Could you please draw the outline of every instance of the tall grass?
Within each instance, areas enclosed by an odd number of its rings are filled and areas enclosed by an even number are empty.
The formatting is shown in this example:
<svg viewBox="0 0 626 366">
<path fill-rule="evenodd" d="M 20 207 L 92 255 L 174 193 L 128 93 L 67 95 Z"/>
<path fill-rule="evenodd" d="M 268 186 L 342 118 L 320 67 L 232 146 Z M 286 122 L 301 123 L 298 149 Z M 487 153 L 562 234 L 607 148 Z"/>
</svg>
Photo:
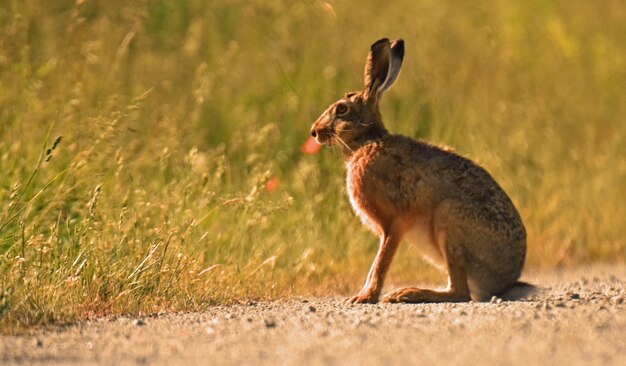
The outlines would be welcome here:
<svg viewBox="0 0 626 366">
<path fill-rule="evenodd" d="M 339 294 L 357 290 L 378 242 L 352 215 L 344 192 L 342 158 L 330 148 L 312 156 L 301 152 L 311 123 L 328 104 L 347 91 L 361 88 L 363 63 L 369 44 L 382 36 L 405 38 L 408 49 L 402 76 L 381 105 L 391 131 L 450 145 L 479 161 L 498 179 L 519 207 L 529 232 L 529 266 L 544 267 L 626 259 L 623 223 L 626 212 L 626 6 L 622 1 L 478 1 L 465 4 L 449 1 L 395 1 L 383 6 L 379 1 L 152 1 L 90 0 L 66 1 L 2 0 L 0 10 L 0 321 L 3 327 L 70 321 L 94 315 L 200 309 L 210 304 L 302 294 Z M 410 247 L 402 249 L 392 269 L 391 281 L 431 281 L 439 278 Z"/>
</svg>

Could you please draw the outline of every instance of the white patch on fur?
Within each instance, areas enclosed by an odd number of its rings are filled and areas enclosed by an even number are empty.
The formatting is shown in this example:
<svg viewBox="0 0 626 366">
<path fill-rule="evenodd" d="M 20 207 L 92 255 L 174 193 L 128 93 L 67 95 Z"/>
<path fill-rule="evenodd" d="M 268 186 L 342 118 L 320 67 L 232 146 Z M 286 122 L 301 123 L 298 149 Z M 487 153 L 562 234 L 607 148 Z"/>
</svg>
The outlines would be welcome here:
<svg viewBox="0 0 626 366">
<path fill-rule="evenodd" d="M 416 246 L 422 255 L 433 264 L 439 267 L 444 267 L 444 258 L 436 243 L 431 236 L 428 227 L 420 223 L 416 223 L 405 235 L 405 240 Z"/>
<path fill-rule="evenodd" d="M 350 202 L 356 214 L 360 219 L 365 226 L 378 235 L 381 234 L 379 226 L 367 215 L 365 211 L 361 209 L 358 201 L 354 195 L 354 192 L 351 181 L 352 169 L 352 165 L 350 162 L 347 166 L 347 173 L 346 184 Z"/>
</svg>

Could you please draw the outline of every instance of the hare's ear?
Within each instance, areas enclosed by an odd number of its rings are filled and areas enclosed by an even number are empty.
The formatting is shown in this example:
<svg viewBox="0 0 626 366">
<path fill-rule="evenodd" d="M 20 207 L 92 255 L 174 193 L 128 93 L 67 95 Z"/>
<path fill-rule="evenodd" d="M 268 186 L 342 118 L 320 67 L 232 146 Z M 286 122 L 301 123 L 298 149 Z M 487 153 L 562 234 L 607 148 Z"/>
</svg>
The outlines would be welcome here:
<svg viewBox="0 0 626 366">
<path fill-rule="evenodd" d="M 390 53 L 391 51 L 390 63 L 387 78 L 380 90 L 380 93 L 384 92 L 392 86 L 395 82 L 400 73 L 403 61 L 404 55 L 404 42 L 402 39 L 398 39 L 391 44 Z"/>
<path fill-rule="evenodd" d="M 389 40 L 387 38 L 383 38 L 372 44 L 366 61 L 364 79 L 365 84 L 364 95 L 367 100 L 376 100 L 379 92 L 387 79 L 389 72 L 391 48 Z"/>
</svg>

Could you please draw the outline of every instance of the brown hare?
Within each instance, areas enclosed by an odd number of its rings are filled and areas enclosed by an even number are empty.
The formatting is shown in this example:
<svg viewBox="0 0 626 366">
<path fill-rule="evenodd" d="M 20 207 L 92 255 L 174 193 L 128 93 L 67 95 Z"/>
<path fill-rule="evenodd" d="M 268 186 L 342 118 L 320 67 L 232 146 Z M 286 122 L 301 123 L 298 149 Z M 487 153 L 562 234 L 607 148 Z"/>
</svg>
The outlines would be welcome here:
<svg viewBox="0 0 626 366">
<path fill-rule="evenodd" d="M 415 244 L 428 259 L 448 271 L 448 288 L 440 291 L 415 288 L 401 288 L 383 296 L 384 302 L 443 302 L 484 301 L 524 283 L 517 282 L 524 265 L 526 253 L 526 230 L 518 212 L 508 196 L 487 171 L 472 161 L 445 148 L 389 133 L 383 123 L 379 109 L 379 103 L 383 93 L 392 86 L 399 75 L 404 55 L 404 40 L 389 41 L 385 38 L 372 44 L 365 66 L 365 83 L 363 91 L 349 93 L 329 107 L 312 126 L 311 133 L 318 143 L 339 146 L 345 158 L 347 169 L 347 189 L 352 207 L 365 225 L 380 236 L 380 246 L 363 287 L 357 295 L 346 300 L 352 303 L 374 303 L 378 301 L 387 272 L 400 242 L 404 240 Z"/>
</svg>

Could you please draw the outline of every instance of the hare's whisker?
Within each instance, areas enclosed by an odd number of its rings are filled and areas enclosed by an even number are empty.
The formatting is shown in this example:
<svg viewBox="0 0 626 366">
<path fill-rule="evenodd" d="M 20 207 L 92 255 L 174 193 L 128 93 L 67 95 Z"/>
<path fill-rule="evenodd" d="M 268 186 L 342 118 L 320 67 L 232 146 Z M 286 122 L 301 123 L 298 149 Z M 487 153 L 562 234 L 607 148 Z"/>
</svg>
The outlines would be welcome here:
<svg viewBox="0 0 626 366">
<path fill-rule="evenodd" d="M 351 152 L 353 152 L 353 151 L 339 136 L 335 134 L 333 134 L 332 137 L 336 140 L 341 143 Z"/>
</svg>

